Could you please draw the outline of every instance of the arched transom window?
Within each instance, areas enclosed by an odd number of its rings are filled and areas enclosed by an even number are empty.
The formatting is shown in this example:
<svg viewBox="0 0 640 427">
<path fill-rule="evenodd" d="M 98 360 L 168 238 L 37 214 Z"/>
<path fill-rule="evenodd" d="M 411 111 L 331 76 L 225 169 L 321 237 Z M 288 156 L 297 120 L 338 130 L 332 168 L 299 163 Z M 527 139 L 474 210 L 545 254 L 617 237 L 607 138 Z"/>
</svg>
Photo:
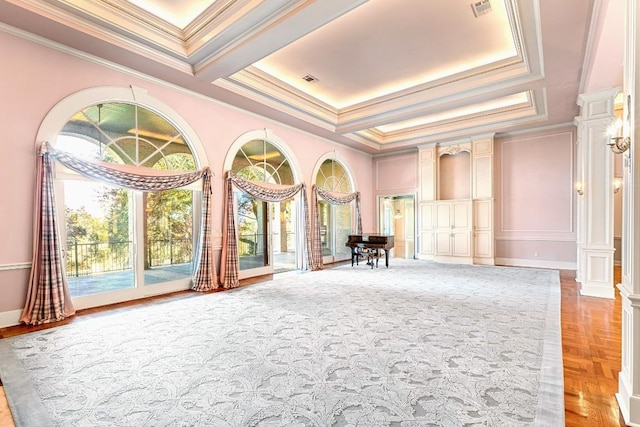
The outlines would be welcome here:
<svg viewBox="0 0 640 427">
<path fill-rule="evenodd" d="M 149 294 L 143 288 L 151 284 L 165 291 L 188 287 L 193 268 L 193 250 L 197 237 L 199 215 L 193 205 L 199 203 L 199 194 L 189 189 L 181 189 L 143 193 L 108 186 L 62 169 L 58 176 L 60 190 L 63 194 L 66 244 L 66 263 L 70 292 L 75 298 L 98 294 L 104 295 L 124 292 Z M 180 171 L 197 170 L 198 162 L 182 132 L 163 115 L 141 105 L 123 102 L 105 102 L 91 105 L 75 113 L 63 126 L 55 142 L 56 149 L 70 152 L 93 160 L 139 167 Z M 106 295 L 104 303 L 112 302 Z"/>
</svg>

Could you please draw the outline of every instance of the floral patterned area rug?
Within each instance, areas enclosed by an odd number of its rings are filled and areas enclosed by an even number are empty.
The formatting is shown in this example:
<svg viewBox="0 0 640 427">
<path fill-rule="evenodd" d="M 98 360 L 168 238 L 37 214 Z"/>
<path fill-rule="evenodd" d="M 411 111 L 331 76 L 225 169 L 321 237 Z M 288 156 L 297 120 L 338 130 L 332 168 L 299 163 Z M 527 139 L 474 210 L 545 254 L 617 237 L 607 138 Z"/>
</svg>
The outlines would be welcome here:
<svg viewBox="0 0 640 427">
<path fill-rule="evenodd" d="M 0 341 L 0 373 L 17 426 L 435 426 L 564 426 L 563 386 L 560 325 L 560 292 L 558 271 L 547 270 L 441 264 L 425 261 L 392 259 L 389 268 L 347 265 L 316 272 L 295 272 L 276 275 L 274 280 L 223 292 L 199 295 L 77 321 L 70 324 Z"/>
</svg>

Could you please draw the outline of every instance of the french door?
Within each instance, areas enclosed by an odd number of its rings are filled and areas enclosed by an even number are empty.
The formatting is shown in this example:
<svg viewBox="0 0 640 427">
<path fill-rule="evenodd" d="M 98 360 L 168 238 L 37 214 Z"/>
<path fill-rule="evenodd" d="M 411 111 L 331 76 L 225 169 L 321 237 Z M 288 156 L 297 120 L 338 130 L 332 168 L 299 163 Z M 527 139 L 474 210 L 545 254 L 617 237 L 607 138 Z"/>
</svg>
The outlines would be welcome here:
<svg viewBox="0 0 640 427">
<path fill-rule="evenodd" d="M 323 258 L 323 263 L 329 263 L 349 259 L 351 255 L 350 249 L 346 245 L 349 235 L 353 234 L 352 219 L 352 204 L 338 205 L 333 205 L 321 200 L 318 203 L 320 226 L 320 233 Z"/>
<path fill-rule="evenodd" d="M 70 293 L 77 309 L 115 303 L 189 288 L 193 271 L 193 249 L 196 245 L 197 236 L 193 224 L 199 222 L 199 198 L 193 198 L 194 192 L 188 189 L 172 190 L 165 192 L 144 193 L 109 187 L 95 181 L 59 174 L 56 187 L 58 198 L 58 218 L 64 218 L 64 225 L 60 231 L 65 248 L 63 253 Z"/>
<path fill-rule="evenodd" d="M 273 252 L 271 234 L 271 224 L 269 212 L 271 207 L 269 202 L 264 202 L 242 192 L 234 192 L 234 201 L 238 215 L 238 233 L 239 279 L 273 273 Z"/>
</svg>

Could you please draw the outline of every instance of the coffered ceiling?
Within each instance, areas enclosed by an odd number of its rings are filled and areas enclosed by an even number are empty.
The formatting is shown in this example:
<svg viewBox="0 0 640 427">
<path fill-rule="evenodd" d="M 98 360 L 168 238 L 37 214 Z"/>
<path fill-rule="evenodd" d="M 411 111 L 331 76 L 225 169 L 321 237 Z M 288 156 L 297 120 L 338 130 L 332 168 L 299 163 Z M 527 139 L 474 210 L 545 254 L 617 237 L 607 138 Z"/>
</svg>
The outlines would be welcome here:
<svg viewBox="0 0 640 427">
<path fill-rule="evenodd" d="M 484 133 L 501 133 L 570 123 L 579 112 L 577 104 L 594 0 L 190 0 L 0 0 L 0 21 L 6 31 L 24 31 L 95 56 L 373 154 L 399 150 L 429 142 L 463 138 Z"/>
</svg>

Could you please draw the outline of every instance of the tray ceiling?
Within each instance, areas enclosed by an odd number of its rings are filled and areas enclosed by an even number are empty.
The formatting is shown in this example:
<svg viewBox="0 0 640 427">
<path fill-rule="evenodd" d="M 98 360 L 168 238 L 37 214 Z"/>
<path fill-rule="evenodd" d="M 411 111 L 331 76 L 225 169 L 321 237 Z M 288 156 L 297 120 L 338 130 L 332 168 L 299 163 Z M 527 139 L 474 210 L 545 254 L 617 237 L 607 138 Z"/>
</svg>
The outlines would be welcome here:
<svg viewBox="0 0 640 427">
<path fill-rule="evenodd" d="M 464 138 L 484 133 L 502 133 L 569 123 L 579 112 L 576 105 L 593 2 L 580 0 L 552 1 L 519 0 L 439 1 L 411 0 L 392 1 L 384 0 L 217 0 L 178 2 L 170 0 L 8 0 L 0 3 L 0 18 L 6 30 L 19 29 L 214 98 L 370 153 L 390 152 L 430 142 Z"/>
</svg>

